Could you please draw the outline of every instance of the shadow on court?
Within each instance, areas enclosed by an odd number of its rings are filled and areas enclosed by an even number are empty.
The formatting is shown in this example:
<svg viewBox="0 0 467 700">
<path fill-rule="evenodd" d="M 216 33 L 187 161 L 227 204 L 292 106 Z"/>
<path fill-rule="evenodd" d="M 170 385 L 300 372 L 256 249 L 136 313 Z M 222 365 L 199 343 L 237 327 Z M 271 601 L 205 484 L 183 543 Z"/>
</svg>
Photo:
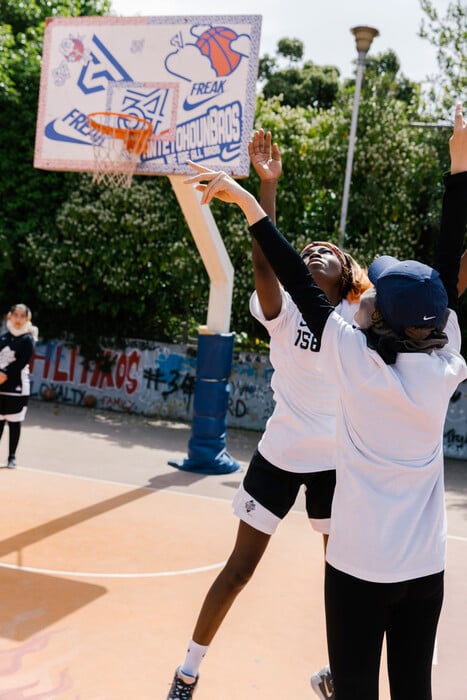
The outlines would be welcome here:
<svg viewBox="0 0 467 700">
<path fill-rule="evenodd" d="M 0 469 L 0 486 L 3 495 L 0 534 L 0 697 L 24 700 L 35 697 L 74 700 L 165 700 L 175 666 L 181 662 L 196 616 L 207 589 L 230 552 L 237 529 L 230 502 L 242 474 L 202 476 L 170 468 L 167 460 L 184 458 L 191 426 L 32 401 L 18 451 L 18 470 Z M 205 659 L 198 694 L 199 700 L 237 700 L 243 696 L 283 700 L 314 698 L 308 676 L 326 662 L 323 601 L 323 559 L 321 538 L 310 531 L 300 499 L 296 510 L 281 524 L 253 579 L 233 606 Z M 467 642 L 467 464 L 448 459 L 446 466 L 446 495 L 449 517 L 448 560 L 445 603 L 439 628 L 437 662 L 433 669 L 435 700 L 466 700 L 463 671 Z M 228 449 L 245 469 L 260 435 L 234 429 L 228 433 Z M 380 700 L 390 699 L 383 669 Z"/>
</svg>

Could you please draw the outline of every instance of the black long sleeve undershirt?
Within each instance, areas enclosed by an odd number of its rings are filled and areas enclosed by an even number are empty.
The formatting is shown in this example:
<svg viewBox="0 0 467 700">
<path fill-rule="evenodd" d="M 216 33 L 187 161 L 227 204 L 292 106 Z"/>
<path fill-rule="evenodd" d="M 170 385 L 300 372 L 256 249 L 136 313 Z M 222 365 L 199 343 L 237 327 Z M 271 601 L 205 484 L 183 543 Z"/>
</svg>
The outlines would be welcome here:
<svg viewBox="0 0 467 700">
<path fill-rule="evenodd" d="M 444 177 L 445 192 L 444 190 L 440 230 L 440 234 L 438 238 L 435 255 L 435 261 L 433 267 L 439 272 L 448 296 L 448 304 L 449 308 L 456 310 L 458 305 L 458 293 L 457 288 L 460 259 L 463 251 L 467 222 L 467 171 L 453 175 L 447 174 Z"/>
<path fill-rule="evenodd" d="M 288 242 L 277 229 L 269 218 L 265 217 L 250 227 L 250 231 L 259 244 L 280 282 L 289 293 L 319 344 L 327 319 L 334 309 L 321 289 L 316 285 L 310 272 L 298 253 Z"/>
</svg>

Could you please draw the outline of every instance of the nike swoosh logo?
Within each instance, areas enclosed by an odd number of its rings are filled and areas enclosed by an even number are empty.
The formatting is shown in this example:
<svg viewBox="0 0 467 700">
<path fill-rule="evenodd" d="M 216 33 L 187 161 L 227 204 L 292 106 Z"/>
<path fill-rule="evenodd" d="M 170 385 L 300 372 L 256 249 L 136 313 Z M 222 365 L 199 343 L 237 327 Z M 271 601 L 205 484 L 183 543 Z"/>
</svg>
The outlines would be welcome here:
<svg viewBox="0 0 467 700">
<path fill-rule="evenodd" d="M 202 105 L 211 100 L 215 99 L 218 95 L 211 95 L 211 96 L 202 100 L 195 102 L 189 102 L 187 97 L 185 99 L 183 104 L 183 108 L 185 111 L 189 111 L 194 109 Z"/>
<path fill-rule="evenodd" d="M 89 141 L 85 141 L 62 134 L 56 130 L 55 126 L 56 118 L 46 125 L 44 132 L 44 136 L 52 140 L 71 143 L 86 145 L 92 145 Z"/>
<path fill-rule="evenodd" d="M 431 320 L 436 318 L 436 316 L 424 316 L 423 319 L 424 321 Z"/>
</svg>

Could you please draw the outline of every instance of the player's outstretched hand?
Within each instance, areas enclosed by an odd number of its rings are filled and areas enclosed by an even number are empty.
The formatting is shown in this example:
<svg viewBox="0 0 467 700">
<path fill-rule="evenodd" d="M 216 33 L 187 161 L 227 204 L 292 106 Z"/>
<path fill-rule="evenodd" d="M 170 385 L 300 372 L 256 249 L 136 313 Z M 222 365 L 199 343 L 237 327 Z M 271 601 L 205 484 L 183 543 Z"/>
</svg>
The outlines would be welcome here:
<svg viewBox="0 0 467 700">
<path fill-rule="evenodd" d="M 456 103 L 453 134 L 450 139 L 451 174 L 454 174 L 467 171 L 467 123 L 463 116 L 462 102 Z"/>
<path fill-rule="evenodd" d="M 241 200 L 244 193 L 248 194 L 236 181 L 223 171 L 216 171 L 201 165 L 192 161 L 188 161 L 188 165 L 198 173 L 184 180 L 184 184 L 193 184 L 197 190 L 202 193 L 201 204 L 209 204 L 213 198 L 217 198 L 225 202 L 238 203 L 239 198 Z M 207 184 L 201 182 L 207 180 Z"/>
<path fill-rule="evenodd" d="M 262 181 L 277 182 L 282 174 L 282 164 L 280 152 L 278 145 L 272 142 L 272 135 L 270 131 L 265 132 L 262 128 L 254 132 L 254 135 L 248 145 L 248 151 L 251 162 L 256 172 Z"/>
<path fill-rule="evenodd" d="M 209 204 L 214 197 L 225 202 L 237 204 L 243 211 L 250 225 L 254 223 L 265 216 L 265 213 L 253 195 L 246 190 L 235 180 L 223 171 L 216 171 L 201 165 L 192 161 L 188 161 L 188 165 L 198 173 L 185 179 L 183 184 L 193 185 L 196 189 L 202 193 L 201 204 Z"/>
</svg>

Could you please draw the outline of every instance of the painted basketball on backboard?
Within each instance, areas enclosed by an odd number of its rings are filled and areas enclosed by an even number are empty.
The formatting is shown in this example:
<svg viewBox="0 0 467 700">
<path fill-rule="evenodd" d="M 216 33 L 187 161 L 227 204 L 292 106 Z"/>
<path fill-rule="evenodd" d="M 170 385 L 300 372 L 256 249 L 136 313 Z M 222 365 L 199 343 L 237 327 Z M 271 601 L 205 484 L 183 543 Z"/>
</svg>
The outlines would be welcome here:
<svg viewBox="0 0 467 700">
<path fill-rule="evenodd" d="M 132 117 L 152 123 L 152 131 L 147 148 L 136 163 L 136 174 L 159 175 L 192 173 L 186 161 L 191 160 L 207 166 L 225 170 L 234 176 L 243 177 L 249 174 L 248 144 L 254 123 L 261 17 L 257 15 L 161 17 L 55 17 L 47 19 L 44 37 L 34 163 L 35 167 L 52 170 L 97 172 L 87 115 L 94 113 L 109 113 Z"/>
<path fill-rule="evenodd" d="M 227 27 L 215 26 L 202 33 L 196 42 L 196 44 L 202 53 L 208 57 L 215 71 L 217 76 L 221 76 L 228 75 L 233 72 L 241 60 L 242 56 L 231 48 L 232 42 L 238 39 L 238 35 L 232 30 Z"/>
</svg>

